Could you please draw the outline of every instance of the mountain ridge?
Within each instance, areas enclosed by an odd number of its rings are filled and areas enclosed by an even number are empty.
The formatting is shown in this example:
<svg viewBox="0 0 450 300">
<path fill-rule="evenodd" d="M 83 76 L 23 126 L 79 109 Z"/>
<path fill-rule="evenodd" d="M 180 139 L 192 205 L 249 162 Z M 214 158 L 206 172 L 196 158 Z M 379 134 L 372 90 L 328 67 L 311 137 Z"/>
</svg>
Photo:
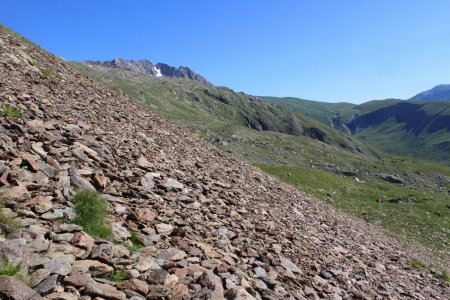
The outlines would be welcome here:
<svg viewBox="0 0 450 300">
<path fill-rule="evenodd" d="M 127 60 L 116 58 L 109 61 L 87 61 L 81 62 L 91 67 L 100 66 L 128 70 L 141 74 L 154 77 L 170 77 L 183 78 L 198 81 L 205 84 L 212 85 L 204 77 L 190 69 L 189 67 L 179 66 L 181 67 L 175 67 L 162 63 L 153 64 L 149 60 L 145 59 L 135 60 Z"/>
</svg>

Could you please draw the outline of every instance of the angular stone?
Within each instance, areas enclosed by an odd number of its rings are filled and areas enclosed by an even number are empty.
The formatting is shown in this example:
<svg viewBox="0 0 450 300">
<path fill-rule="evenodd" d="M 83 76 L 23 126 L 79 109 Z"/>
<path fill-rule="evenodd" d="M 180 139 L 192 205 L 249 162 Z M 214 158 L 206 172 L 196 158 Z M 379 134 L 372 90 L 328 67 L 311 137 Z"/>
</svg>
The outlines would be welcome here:
<svg viewBox="0 0 450 300">
<path fill-rule="evenodd" d="M 108 284 L 106 284 L 98 283 L 92 280 L 90 280 L 85 287 L 85 293 L 88 295 L 92 296 L 101 297 L 105 299 L 114 300 L 125 300 L 126 298 L 126 294 L 122 292 L 117 290 L 116 288 Z"/>
<path fill-rule="evenodd" d="M 254 270 L 255 275 L 253 275 L 257 278 L 267 276 L 267 273 L 265 269 L 261 267 L 256 267 Z"/>
<path fill-rule="evenodd" d="M 165 260 L 169 260 L 176 261 L 184 259 L 187 255 L 184 251 L 172 247 L 172 248 L 165 249 L 161 251 L 161 253 L 158 257 Z"/>
<path fill-rule="evenodd" d="M 117 287 L 121 289 L 129 289 L 137 292 L 145 296 L 148 293 L 149 289 L 148 284 L 144 281 L 137 279 L 131 279 L 129 280 L 128 280 L 118 284 Z"/>
<path fill-rule="evenodd" d="M 184 185 L 176 180 L 171 178 L 168 178 L 166 182 L 161 185 L 168 191 L 172 190 L 176 190 L 183 189 Z"/>
<path fill-rule="evenodd" d="M 51 200 L 52 198 L 51 197 L 43 196 L 39 196 L 32 200 L 35 204 L 34 203 L 34 208 L 37 213 L 41 214 L 46 212 L 52 209 L 53 205 Z"/>
<path fill-rule="evenodd" d="M 5 200 L 20 200 L 24 198 L 28 195 L 28 191 L 26 187 L 22 185 L 18 186 L 16 186 L 9 188 L 4 192 L 2 194 L 2 199 Z"/>
<path fill-rule="evenodd" d="M 136 162 L 136 164 L 139 168 L 140 167 L 144 169 L 147 169 L 153 166 L 152 165 L 144 156 L 141 156 L 141 158 L 140 156 Z"/>
<path fill-rule="evenodd" d="M 46 295 L 53 292 L 55 289 L 57 284 L 58 274 L 55 274 L 48 277 L 44 280 L 34 287 L 34 290 L 38 292 L 42 295 Z"/>
<path fill-rule="evenodd" d="M 84 287 L 91 279 L 90 275 L 84 274 L 75 274 L 77 275 L 72 275 L 64 277 L 64 283 L 67 285 L 71 285 L 75 287 Z"/>
<path fill-rule="evenodd" d="M 96 260 L 77 260 L 72 266 L 72 270 L 71 274 L 85 274 L 91 272 L 99 277 L 104 276 L 110 273 L 113 269 L 111 266 L 107 265 Z"/>
<path fill-rule="evenodd" d="M 166 234 L 168 235 L 173 231 L 174 227 L 172 225 L 163 223 L 158 223 L 160 224 L 155 225 L 156 230 L 158 234 Z"/>
<path fill-rule="evenodd" d="M 187 286 L 185 284 L 181 283 L 176 283 L 174 287 L 172 289 L 170 295 L 170 299 L 178 300 L 187 299 L 189 295 L 189 290 Z"/>
<path fill-rule="evenodd" d="M 146 282 L 150 283 L 151 284 L 164 284 L 165 279 L 169 276 L 169 274 L 166 270 L 162 269 L 154 269 L 149 271 L 144 274 Z"/>
<path fill-rule="evenodd" d="M 141 209 L 137 209 L 135 213 L 136 213 L 137 220 L 140 222 L 152 222 L 157 216 L 157 214 L 150 209 L 148 208 L 139 208 Z"/>
<path fill-rule="evenodd" d="M 258 300 L 250 294 L 242 287 L 234 287 L 236 288 L 231 288 L 226 291 L 225 296 L 226 299 L 241 300 Z"/>
<path fill-rule="evenodd" d="M 153 189 L 155 186 L 155 184 L 152 173 L 147 173 L 143 176 L 145 177 L 142 177 L 140 182 L 143 187 L 147 189 Z"/>
<path fill-rule="evenodd" d="M 76 296 L 76 294 L 68 292 L 60 292 L 58 293 L 54 293 L 47 295 L 46 295 L 44 299 L 53 300 L 76 300 L 80 299 Z"/>
<path fill-rule="evenodd" d="M 160 269 L 161 267 L 156 263 L 155 259 L 148 257 L 146 258 L 145 258 L 138 260 L 134 267 L 138 270 L 142 272 L 146 271 L 150 269 Z"/>
<path fill-rule="evenodd" d="M 67 232 L 71 233 L 73 232 L 82 231 L 82 227 L 78 225 L 74 224 L 56 223 L 53 227 L 54 232 Z"/>
<path fill-rule="evenodd" d="M 92 251 L 94 245 L 94 241 L 95 241 L 92 237 L 83 231 L 78 231 L 80 232 L 75 232 L 73 237 L 71 241 L 72 245 L 85 249 L 87 251 L 80 257 L 83 258 L 87 258 L 90 254 Z"/>
<path fill-rule="evenodd" d="M 50 276 L 50 272 L 45 269 L 39 269 L 37 270 L 31 274 L 30 281 L 30 285 L 33 287 L 40 283 L 41 282 L 45 279 Z"/>
<path fill-rule="evenodd" d="M 45 213 L 40 216 L 42 219 L 49 220 L 56 220 L 64 217 L 64 214 L 62 210 L 60 209 L 58 209 L 51 212 L 50 211 Z"/>
<path fill-rule="evenodd" d="M 131 237 L 131 235 L 129 231 L 123 226 L 119 223 L 112 223 L 110 227 L 111 227 L 111 231 L 115 240 L 118 241 L 123 241 Z"/>
<path fill-rule="evenodd" d="M 23 282 L 17 279 L 8 276 L 0 275 L 0 295 L 4 295 L 5 299 L 24 300 L 41 300 L 42 298 L 37 291 L 34 290 L 29 287 Z"/>
<path fill-rule="evenodd" d="M 64 276 L 68 275 L 71 272 L 72 268 L 69 262 L 57 259 L 53 259 L 49 261 L 45 263 L 44 263 L 43 267 L 52 274 L 56 273 L 57 274 Z"/>
<path fill-rule="evenodd" d="M 297 265 L 287 258 L 281 255 L 279 255 L 280 261 L 282 266 L 288 271 L 302 275 L 303 273 L 302 271 Z"/>
</svg>

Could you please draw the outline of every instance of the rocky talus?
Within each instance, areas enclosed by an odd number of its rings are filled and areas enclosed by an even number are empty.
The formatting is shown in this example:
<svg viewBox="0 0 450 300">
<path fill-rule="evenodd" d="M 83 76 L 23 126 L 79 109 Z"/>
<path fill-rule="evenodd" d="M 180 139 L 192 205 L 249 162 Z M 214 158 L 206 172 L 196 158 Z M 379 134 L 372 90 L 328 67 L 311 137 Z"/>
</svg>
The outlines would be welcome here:
<svg viewBox="0 0 450 300">
<path fill-rule="evenodd" d="M 64 62 L 0 28 L 0 100 L 3 107 L 15 106 L 24 112 L 18 118 L 0 116 L 0 186 L 2 190 L 3 214 L 20 221 L 22 228 L 10 234 L 0 232 L 0 255 L 10 262 L 21 265 L 22 279 L 0 275 L 0 296 L 13 299 L 112 299 L 402 299 L 449 299 L 449 285 L 429 273 L 411 268 L 404 247 L 395 240 L 364 224 L 234 158 L 160 118 L 124 97 L 79 74 Z M 108 203 L 108 222 L 114 236 L 110 239 L 101 239 L 88 235 L 81 227 L 68 222 L 75 216 L 71 193 L 78 188 L 97 191 Z M 125 269 L 123 278 L 114 282 L 111 275 Z M 138 248 L 130 247 L 132 238 L 137 238 L 144 247 Z"/>
</svg>

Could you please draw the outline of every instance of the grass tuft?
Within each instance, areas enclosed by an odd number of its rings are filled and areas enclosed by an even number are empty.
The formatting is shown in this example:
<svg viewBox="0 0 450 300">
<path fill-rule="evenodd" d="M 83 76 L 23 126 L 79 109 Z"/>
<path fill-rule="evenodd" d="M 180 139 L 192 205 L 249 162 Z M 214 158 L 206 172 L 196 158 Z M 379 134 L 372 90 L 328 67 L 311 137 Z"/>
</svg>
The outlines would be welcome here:
<svg viewBox="0 0 450 300">
<path fill-rule="evenodd" d="M 113 270 L 109 276 L 108 279 L 115 282 L 121 282 L 125 280 L 125 275 L 126 277 L 125 270 L 126 269 L 120 269 L 118 270 Z"/>
<path fill-rule="evenodd" d="M 77 190 L 72 200 L 75 206 L 76 217 L 70 222 L 82 226 L 85 232 L 93 236 L 97 236 L 103 238 L 109 238 L 111 235 L 111 231 L 105 219 L 107 212 L 107 203 L 98 193 L 86 190 Z"/>
<path fill-rule="evenodd" d="M 450 275 L 445 271 L 444 271 L 438 276 L 437 277 L 441 279 L 445 282 L 450 283 Z"/>
<path fill-rule="evenodd" d="M 3 256 L 0 262 L 0 275 L 4 275 L 14 277 L 20 279 L 22 279 L 22 276 L 20 272 L 21 268 L 21 264 L 20 263 L 16 265 L 12 264 L 8 259 L 6 256 Z"/>
<path fill-rule="evenodd" d="M 0 107 L 1 108 L 0 115 L 3 116 L 7 116 L 13 119 L 17 119 L 21 117 L 23 112 L 22 111 L 21 109 L 14 106 L 13 105 L 5 104 Z"/>
<path fill-rule="evenodd" d="M 132 245 L 128 246 L 127 245 L 128 250 L 133 251 L 135 251 L 143 247 L 143 245 L 139 240 L 137 236 L 136 232 L 132 231 L 130 232 L 131 236 L 129 240 L 131 241 Z"/>
<path fill-rule="evenodd" d="M 428 266 L 425 264 L 415 259 L 413 259 L 409 261 L 410 265 L 415 269 L 419 270 L 423 270 L 428 269 Z"/>
</svg>

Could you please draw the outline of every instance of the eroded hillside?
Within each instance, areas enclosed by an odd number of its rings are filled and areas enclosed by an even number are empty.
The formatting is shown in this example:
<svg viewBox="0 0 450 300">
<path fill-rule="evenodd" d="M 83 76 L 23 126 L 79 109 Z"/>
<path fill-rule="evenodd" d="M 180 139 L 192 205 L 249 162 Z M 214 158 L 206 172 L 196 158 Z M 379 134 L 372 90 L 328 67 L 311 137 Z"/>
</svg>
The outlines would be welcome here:
<svg viewBox="0 0 450 300">
<path fill-rule="evenodd" d="M 3 213 L 21 224 L 13 233 L 3 229 L 0 239 L 0 253 L 10 261 L 21 266 L 22 281 L 8 276 L 0 276 L 0 294 L 17 299 L 38 299 L 44 296 L 50 299 L 89 299 L 97 297 L 108 299 L 289 299 L 320 298 L 345 299 L 426 298 L 446 299 L 449 292 L 448 284 L 426 271 L 411 268 L 411 255 L 430 264 L 430 254 L 417 247 L 408 246 L 383 234 L 378 230 L 284 184 L 160 118 L 119 94 L 79 74 L 64 62 L 0 28 L 0 95 L 2 110 L 0 121 L 0 163 Z M 113 237 L 105 239 L 89 235 L 80 227 L 70 223 L 76 213 L 71 196 L 74 189 L 95 190 L 107 201 L 107 221 Z M 448 269 L 448 262 L 442 261 L 440 266 Z M 129 247 L 139 243 L 142 247 Z"/>
</svg>

